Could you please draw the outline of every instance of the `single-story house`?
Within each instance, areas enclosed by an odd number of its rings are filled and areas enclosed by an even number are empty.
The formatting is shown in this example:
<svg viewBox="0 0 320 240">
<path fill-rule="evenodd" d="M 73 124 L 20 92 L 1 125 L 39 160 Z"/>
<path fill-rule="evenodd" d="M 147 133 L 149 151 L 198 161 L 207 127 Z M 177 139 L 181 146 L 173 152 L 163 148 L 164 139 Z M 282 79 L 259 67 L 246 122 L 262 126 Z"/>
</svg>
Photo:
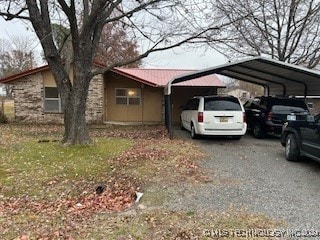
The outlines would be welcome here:
<svg viewBox="0 0 320 240">
<path fill-rule="evenodd" d="M 320 114 L 320 96 L 306 96 L 305 98 L 305 102 L 307 105 L 311 113 L 314 115 Z M 298 98 L 304 98 L 304 96 L 295 96 Z"/>
<path fill-rule="evenodd" d="M 231 95 L 235 96 L 239 98 L 243 104 L 250 98 L 252 97 L 250 91 L 244 90 L 245 89 L 235 88 L 237 89 L 233 89 L 229 91 L 226 92 L 230 95 Z"/>
<path fill-rule="evenodd" d="M 115 68 L 103 74 L 95 76 L 90 83 L 89 93 L 87 102 L 86 117 L 88 123 L 121 122 L 144 123 L 164 123 L 164 87 L 174 77 L 192 72 L 192 70 L 164 69 L 117 68 Z M 59 123 L 63 122 L 61 102 L 53 76 L 48 65 L 47 65 L 1 79 L 0 83 L 9 84 L 13 86 L 13 92 L 15 120 L 20 122 Z M 203 95 L 216 94 L 218 88 L 224 88 L 225 86 L 221 80 L 214 74 L 174 85 L 171 97 L 172 111 L 172 122 L 179 122 L 180 108 L 190 98 L 196 95 Z"/>
</svg>

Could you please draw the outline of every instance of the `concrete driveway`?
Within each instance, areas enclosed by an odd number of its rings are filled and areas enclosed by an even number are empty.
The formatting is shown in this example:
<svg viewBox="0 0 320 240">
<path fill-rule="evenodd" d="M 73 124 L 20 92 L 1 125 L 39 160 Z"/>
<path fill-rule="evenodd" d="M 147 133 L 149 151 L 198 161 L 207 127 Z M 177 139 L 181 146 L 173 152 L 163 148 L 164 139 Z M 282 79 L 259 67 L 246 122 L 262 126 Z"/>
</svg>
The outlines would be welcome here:
<svg viewBox="0 0 320 240">
<path fill-rule="evenodd" d="M 273 219 L 280 220 L 284 220 L 290 229 L 296 229 L 301 230 L 312 229 L 320 231 L 320 164 L 308 159 L 304 159 L 300 162 L 294 163 L 286 161 L 284 154 L 284 148 L 282 147 L 278 138 L 269 137 L 261 140 L 253 138 L 250 134 L 246 135 L 240 141 L 221 138 L 208 138 L 195 140 L 191 140 L 189 132 L 185 131 L 175 130 L 176 137 L 188 139 L 198 144 L 208 155 L 207 159 L 200 162 L 201 166 L 208 171 L 208 175 L 211 177 L 212 181 L 201 185 L 194 188 L 178 186 L 176 195 L 167 205 L 184 210 L 211 210 L 219 212 L 225 211 L 231 208 L 246 209 L 250 212 L 255 213 L 261 213 Z"/>
</svg>

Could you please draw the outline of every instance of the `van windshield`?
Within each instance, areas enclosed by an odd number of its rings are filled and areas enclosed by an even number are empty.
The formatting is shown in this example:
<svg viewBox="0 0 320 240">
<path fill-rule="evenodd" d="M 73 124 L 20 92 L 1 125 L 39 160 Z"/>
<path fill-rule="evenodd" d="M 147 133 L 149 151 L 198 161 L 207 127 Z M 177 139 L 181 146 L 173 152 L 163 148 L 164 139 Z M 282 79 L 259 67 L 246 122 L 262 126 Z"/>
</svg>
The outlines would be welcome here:
<svg viewBox="0 0 320 240">
<path fill-rule="evenodd" d="M 242 109 L 239 102 L 236 98 L 224 97 L 213 97 L 211 98 L 205 98 L 204 101 L 204 111 L 242 111 Z"/>
</svg>

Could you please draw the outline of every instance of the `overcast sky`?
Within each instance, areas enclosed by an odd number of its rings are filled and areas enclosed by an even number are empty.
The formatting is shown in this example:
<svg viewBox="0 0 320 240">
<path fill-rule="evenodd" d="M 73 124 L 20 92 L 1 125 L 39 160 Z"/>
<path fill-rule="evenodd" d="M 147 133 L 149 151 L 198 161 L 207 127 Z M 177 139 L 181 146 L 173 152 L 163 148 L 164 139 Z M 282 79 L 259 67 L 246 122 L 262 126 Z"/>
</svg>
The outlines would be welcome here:
<svg viewBox="0 0 320 240">
<path fill-rule="evenodd" d="M 208 49 L 206 52 L 204 49 L 195 49 L 188 51 L 181 48 L 169 50 L 152 54 L 150 54 L 147 58 L 143 59 L 143 68 L 170 68 L 177 69 L 175 68 L 184 69 L 200 69 L 207 68 L 215 66 L 226 63 L 227 59 L 212 49 Z M 22 21 L 15 20 L 7 22 L 0 18 L 0 38 L 4 38 L 9 39 L 13 36 L 17 36 L 22 35 L 32 36 L 36 37 L 32 30 L 31 26 L 21 22 Z M 32 48 L 39 53 L 42 50 L 37 41 L 30 42 Z"/>
</svg>

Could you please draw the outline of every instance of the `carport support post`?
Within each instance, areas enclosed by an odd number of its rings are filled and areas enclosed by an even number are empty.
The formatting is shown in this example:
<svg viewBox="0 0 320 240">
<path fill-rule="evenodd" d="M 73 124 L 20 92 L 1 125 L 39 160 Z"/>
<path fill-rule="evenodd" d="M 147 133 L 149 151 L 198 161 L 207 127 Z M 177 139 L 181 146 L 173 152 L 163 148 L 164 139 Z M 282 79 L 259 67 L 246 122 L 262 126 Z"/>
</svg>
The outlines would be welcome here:
<svg viewBox="0 0 320 240">
<path fill-rule="evenodd" d="M 171 120 L 172 120 L 171 111 L 171 99 L 169 94 L 165 94 L 165 123 L 168 130 L 170 139 L 174 138 L 173 137 L 173 132 Z"/>
<path fill-rule="evenodd" d="M 171 85 L 174 80 L 173 78 L 172 80 L 168 82 L 164 89 L 165 107 L 165 123 L 168 130 L 170 139 L 174 138 L 173 137 L 172 120 L 171 100 Z"/>
</svg>

